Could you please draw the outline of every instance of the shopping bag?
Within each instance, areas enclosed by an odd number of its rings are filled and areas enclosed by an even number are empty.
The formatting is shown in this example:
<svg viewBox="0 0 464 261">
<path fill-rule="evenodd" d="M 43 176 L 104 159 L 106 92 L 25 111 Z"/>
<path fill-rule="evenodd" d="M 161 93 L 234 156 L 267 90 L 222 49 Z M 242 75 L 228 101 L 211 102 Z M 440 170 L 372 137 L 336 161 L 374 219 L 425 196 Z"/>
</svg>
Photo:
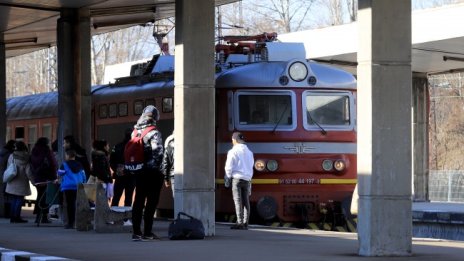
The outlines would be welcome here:
<svg viewBox="0 0 464 261">
<path fill-rule="evenodd" d="M 7 183 L 14 179 L 15 178 L 17 174 L 17 170 L 15 162 L 13 157 L 13 159 L 12 164 L 8 165 L 7 169 L 4 171 L 3 176 L 3 183 Z"/>
<path fill-rule="evenodd" d="M 169 225 L 168 234 L 169 239 L 174 240 L 202 239 L 205 237 L 205 232 L 203 224 L 201 221 L 183 212 L 179 212 L 176 219 Z M 182 216 L 188 217 L 186 219 L 180 218 Z"/>
</svg>

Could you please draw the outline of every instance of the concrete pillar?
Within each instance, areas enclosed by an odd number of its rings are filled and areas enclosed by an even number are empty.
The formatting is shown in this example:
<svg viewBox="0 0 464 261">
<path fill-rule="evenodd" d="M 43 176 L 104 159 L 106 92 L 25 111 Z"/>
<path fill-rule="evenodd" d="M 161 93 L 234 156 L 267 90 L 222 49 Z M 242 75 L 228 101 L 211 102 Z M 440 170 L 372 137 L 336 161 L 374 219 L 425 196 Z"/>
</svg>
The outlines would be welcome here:
<svg viewBox="0 0 464 261">
<path fill-rule="evenodd" d="M 61 16 L 58 20 L 57 29 L 58 67 L 58 90 L 59 122 L 58 135 L 59 149 L 62 150 L 63 137 L 67 135 L 73 135 L 80 143 L 85 148 L 89 151 L 91 143 L 91 98 L 90 94 L 91 84 L 91 77 L 90 70 L 91 66 L 90 53 L 90 15 L 88 9 L 62 9 Z"/>
<path fill-rule="evenodd" d="M 76 82 L 75 88 L 76 92 L 78 120 L 78 132 L 77 136 L 83 148 L 86 149 L 88 156 L 90 156 L 92 141 L 92 116 L 91 111 L 92 107 L 91 86 L 91 34 L 90 11 L 88 8 L 82 8 L 78 10 L 77 29 L 75 33 L 75 38 L 77 43 L 76 50 L 77 52 L 75 60 L 78 65 L 78 69 L 75 76 Z"/>
<path fill-rule="evenodd" d="M 359 256 L 411 256 L 412 239 L 411 168 L 411 89 L 411 1 L 371 0 L 359 0 L 358 18 L 359 34 L 358 69 L 358 161 L 359 207 L 358 224 Z"/>
<path fill-rule="evenodd" d="M 175 89 L 174 96 L 175 106 L 174 110 L 175 122 L 175 213 L 182 211 L 201 219 L 205 227 L 205 231 L 208 236 L 215 235 L 215 126 L 214 51 L 214 0 L 195 1 L 185 0 L 176 0 L 175 73 Z M 169 134 L 163 134 L 164 138 Z"/>
<path fill-rule="evenodd" d="M 412 184 L 413 196 L 413 201 L 428 201 L 429 199 L 428 187 L 429 173 L 428 127 L 429 99 L 428 88 L 428 81 L 426 75 L 415 74 L 413 78 L 412 87 L 412 108 L 413 112 L 412 114 L 413 120 L 412 124 L 413 132 L 413 151 L 412 155 L 413 161 L 413 180 Z"/>
<path fill-rule="evenodd" d="M 5 145 L 6 129 L 6 59 L 5 50 L 4 37 L 3 33 L 0 33 L 0 149 Z M 0 188 L 3 191 L 0 191 L 0 216 L 2 217 L 5 215 L 4 210 L 4 200 L 3 185 L 3 181 L 4 180 L 0 179 Z M 3 177 L 3 173 L 1 172 L 0 177 Z"/>
</svg>

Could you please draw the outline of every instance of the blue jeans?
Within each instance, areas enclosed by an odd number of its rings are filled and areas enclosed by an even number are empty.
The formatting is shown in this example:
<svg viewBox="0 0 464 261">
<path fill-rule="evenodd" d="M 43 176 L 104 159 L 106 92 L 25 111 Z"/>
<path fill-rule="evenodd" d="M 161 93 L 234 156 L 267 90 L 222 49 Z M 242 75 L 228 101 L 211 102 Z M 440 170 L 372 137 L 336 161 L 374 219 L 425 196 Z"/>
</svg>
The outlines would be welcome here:
<svg viewBox="0 0 464 261">
<path fill-rule="evenodd" d="M 10 218 L 13 219 L 19 219 L 21 218 L 21 214 L 22 206 L 24 202 L 24 196 L 12 195 L 10 195 L 11 199 L 11 203 Z"/>
<path fill-rule="evenodd" d="M 249 197 L 251 193 L 251 182 L 249 181 L 234 178 L 232 181 L 232 189 L 233 199 L 235 204 L 235 208 L 237 217 L 237 224 L 248 224 L 250 213 L 250 206 Z"/>
</svg>

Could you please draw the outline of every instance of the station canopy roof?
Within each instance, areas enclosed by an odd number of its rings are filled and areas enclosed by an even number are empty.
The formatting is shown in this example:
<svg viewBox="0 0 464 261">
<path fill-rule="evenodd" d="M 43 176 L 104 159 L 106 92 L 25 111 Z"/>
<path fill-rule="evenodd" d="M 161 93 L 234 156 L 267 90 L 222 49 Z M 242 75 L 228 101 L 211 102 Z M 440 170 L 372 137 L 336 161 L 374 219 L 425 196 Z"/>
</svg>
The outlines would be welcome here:
<svg viewBox="0 0 464 261">
<path fill-rule="evenodd" d="M 464 25 L 464 4 L 457 4 L 435 8 L 420 10 L 412 12 L 412 48 L 411 53 L 412 67 L 412 71 L 420 73 L 435 74 L 464 71 Z M 307 58 L 327 63 L 330 63 L 356 74 L 357 55 L 358 45 L 358 25 L 355 21 L 354 23 L 343 25 L 279 35 L 278 39 L 285 42 L 304 42 Z"/>
<path fill-rule="evenodd" d="M 0 0 L 0 33 L 4 33 L 4 40 L 6 48 L 6 57 L 12 57 L 56 45 L 56 35 L 57 21 L 60 16 L 60 10 L 64 8 L 77 8 L 88 7 L 90 10 L 92 28 L 90 32 L 94 35 L 116 30 L 139 24 L 144 24 L 158 20 L 175 16 L 175 0 Z M 216 6 L 238 1 L 236 0 L 215 0 Z"/>
</svg>

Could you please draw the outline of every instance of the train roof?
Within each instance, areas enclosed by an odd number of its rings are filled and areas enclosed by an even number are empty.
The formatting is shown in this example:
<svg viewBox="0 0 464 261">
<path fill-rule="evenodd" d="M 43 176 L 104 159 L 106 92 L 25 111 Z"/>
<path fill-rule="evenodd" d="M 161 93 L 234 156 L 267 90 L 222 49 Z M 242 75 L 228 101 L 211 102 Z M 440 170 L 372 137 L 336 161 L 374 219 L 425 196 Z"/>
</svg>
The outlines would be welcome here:
<svg viewBox="0 0 464 261">
<path fill-rule="evenodd" d="M 38 118 L 57 117 L 58 115 L 57 109 L 58 105 L 58 97 L 57 92 L 51 92 L 47 93 L 43 93 L 17 97 L 7 98 L 6 114 L 8 119 L 25 119 Z"/>
<path fill-rule="evenodd" d="M 288 61 L 271 61 L 259 62 L 247 64 L 227 70 L 217 76 L 216 83 L 216 88 L 233 88 L 237 87 L 268 88 L 281 88 L 286 86 L 294 88 L 303 87 L 325 88 L 342 89 L 356 89 L 356 78 L 350 73 L 334 67 L 317 63 L 312 61 L 307 61 L 304 59 L 293 59 Z M 308 73 L 305 80 L 299 81 L 293 81 L 289 74 L 289 67 L 295 63 L 300 63 L 305 64 L 308 69 Z M 285 85 L 282 82 L 281 77 L 286 77 L 287 81 Z M 309 77 L 315 77 L 316 81 L 312 78 L 312 83 L 308 85 Z"/>
</svg>

